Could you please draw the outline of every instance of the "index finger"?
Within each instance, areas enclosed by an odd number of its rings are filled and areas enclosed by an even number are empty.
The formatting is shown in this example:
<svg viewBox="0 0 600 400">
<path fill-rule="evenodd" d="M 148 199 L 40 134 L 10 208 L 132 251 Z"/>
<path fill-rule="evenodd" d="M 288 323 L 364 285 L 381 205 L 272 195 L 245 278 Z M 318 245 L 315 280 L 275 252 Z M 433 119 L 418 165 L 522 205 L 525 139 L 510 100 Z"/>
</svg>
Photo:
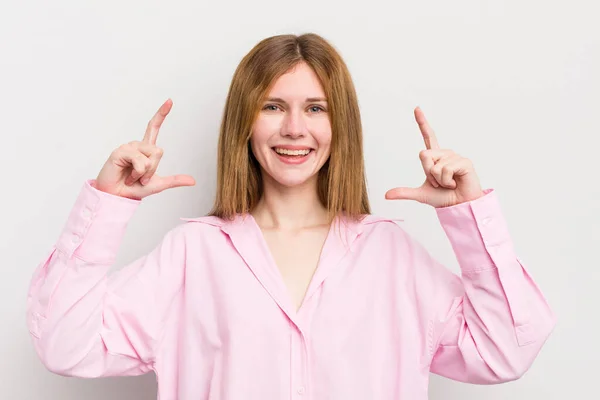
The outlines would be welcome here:
<svg viewBox="0 0 600 400">
<path fill-rule="evenodd" d="M 156 144 L 157 135 L 163 122 L 170 111 L 173 103 L 171 99 L 168 99 L 159 109 L 149 122 L 144 136 L 143 141 L 144 142 L 152 144 Z"/>
<path fill-rule="evenodd" d="M 424 139 L 425 143 L 427 149 L 439 149 L 440 147 L 435 134 L 433 130 L 430 126 L 426 119 L 424 114 L 420 107 L 416 107 L 414 112 L 416 120 L 419 126 L 421 132 Z"/>
</svg>

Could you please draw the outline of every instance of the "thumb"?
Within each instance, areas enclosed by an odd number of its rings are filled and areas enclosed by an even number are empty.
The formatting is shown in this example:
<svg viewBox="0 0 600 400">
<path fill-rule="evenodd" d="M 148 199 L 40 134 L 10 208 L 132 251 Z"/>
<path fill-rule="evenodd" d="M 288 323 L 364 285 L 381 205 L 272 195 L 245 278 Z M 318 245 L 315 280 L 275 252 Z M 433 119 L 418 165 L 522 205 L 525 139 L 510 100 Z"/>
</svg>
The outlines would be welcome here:
<svg viewBox="0 0 600 400">
<path fill-rule="evenodd" d="M 389 190 L 385 195 L 385 198 L 389 200 L 412 200 L 422 202 L 424 198 L 424 194 L 422 188 L 417 188 L 400 187 Z"/>
</svg>

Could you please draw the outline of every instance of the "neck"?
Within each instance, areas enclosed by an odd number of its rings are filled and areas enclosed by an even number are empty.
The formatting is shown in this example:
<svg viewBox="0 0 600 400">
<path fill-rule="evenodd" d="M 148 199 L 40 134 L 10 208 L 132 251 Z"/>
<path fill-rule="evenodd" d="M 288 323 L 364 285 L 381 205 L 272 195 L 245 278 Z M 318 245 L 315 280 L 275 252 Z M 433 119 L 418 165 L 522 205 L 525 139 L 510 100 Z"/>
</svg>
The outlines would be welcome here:
<svg viewBox="0 0 600 400">
<path fill-rule="evenodd" d="M 317 186 L 317 176 L 302 184 L 292 187 L 285 187 L 272 180 L 268 175 L 263 174 L 263 191 L 262 196 L 252 214 L 260 227 L 265 229 L 286 230 L 297 230 L 327 224 L 328 216 L 327 210 L 321 203 L 318 197 Z"/>
</svg>

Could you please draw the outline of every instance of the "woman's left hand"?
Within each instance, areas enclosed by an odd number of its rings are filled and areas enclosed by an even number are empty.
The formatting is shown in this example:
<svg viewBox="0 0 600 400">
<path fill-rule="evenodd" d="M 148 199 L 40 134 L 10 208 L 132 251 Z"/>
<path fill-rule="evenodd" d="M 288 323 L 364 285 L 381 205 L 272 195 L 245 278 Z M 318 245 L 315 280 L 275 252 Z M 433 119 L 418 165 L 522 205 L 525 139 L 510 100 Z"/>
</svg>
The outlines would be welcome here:
<svg viewBox="0 0 600 400">
<path fill-rule="evenodd" d="M 440 148 L 434 132 L 428 123 L 422 110 L 418 107 L 413 111 L 426 145 L 426 150 L 422 150 L 419 155 L 426 177 L 425 183 L 417 188 L 400 187 L 389 190 L 385 195 L 386 199 L 405 200 L 414 200 L 437 208 L 447 207 L 477 199 L 484 195 L 478 177 L 470 160 L 461 156 L 450 150 Z"/>
</svg>

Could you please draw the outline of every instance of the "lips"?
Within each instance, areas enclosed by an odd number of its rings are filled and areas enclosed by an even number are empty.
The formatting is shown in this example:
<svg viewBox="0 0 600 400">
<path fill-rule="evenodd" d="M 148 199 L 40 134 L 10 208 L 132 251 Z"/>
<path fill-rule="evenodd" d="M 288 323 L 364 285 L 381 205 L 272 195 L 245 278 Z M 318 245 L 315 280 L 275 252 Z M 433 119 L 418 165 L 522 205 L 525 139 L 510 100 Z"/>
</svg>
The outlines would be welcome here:
<svg viewBox="0 0 600 400">
<path fill-rule="evenodd" d="M 285 146 L 283 147 L 277 146 L 272 148 L 278 159 L 284 163 L 288 164 L 292 164 L 296 165 L 305 162 L 310 156 L 313 152 L 312 148 L 296 146 Z"/>
<path fill-rule="evenodd" d="M 275 152 L 281 155 L 294 156 L 304 156 L 310 153 L 311 149 L 310 148 L 298 149 L 292 149 L 276 147 L 274 148 L 273 148 Z"/>
</svg>

